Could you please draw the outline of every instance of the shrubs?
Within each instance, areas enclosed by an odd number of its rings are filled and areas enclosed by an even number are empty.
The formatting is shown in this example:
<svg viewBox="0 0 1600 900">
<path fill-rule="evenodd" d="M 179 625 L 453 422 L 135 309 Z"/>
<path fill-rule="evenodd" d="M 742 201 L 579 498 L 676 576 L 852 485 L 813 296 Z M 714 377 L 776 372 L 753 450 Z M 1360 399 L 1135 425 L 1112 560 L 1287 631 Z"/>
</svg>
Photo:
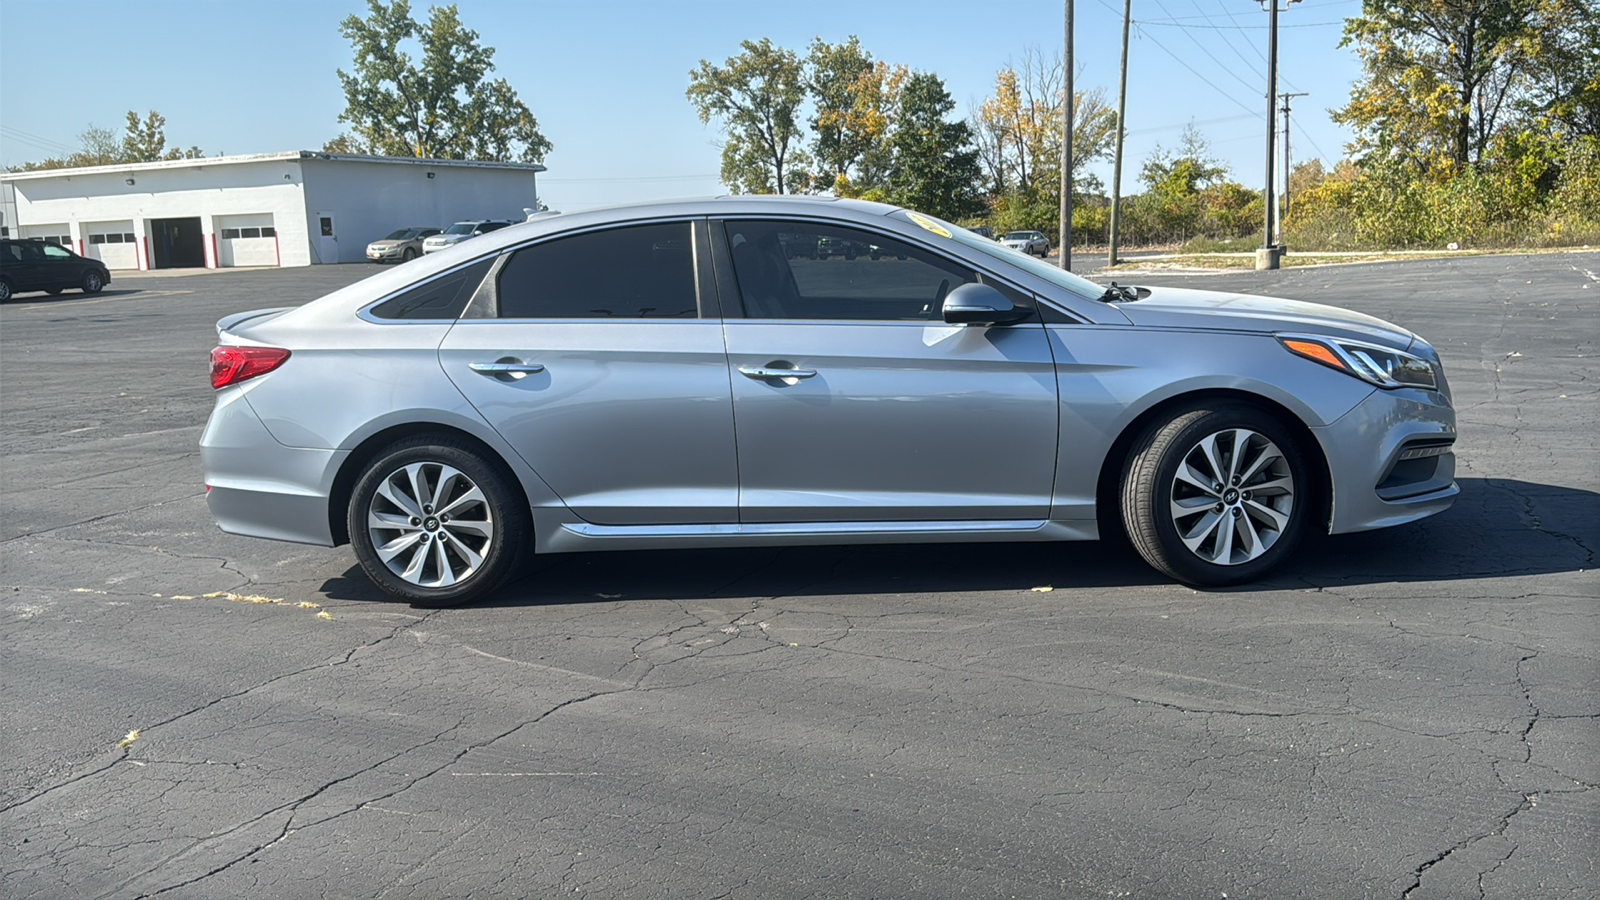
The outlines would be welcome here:
<svg viewBox="0 0 1600 900">
<path fill-rule="evenodd" d="M 1586 136 L 1564 146 L 1548 135 L 1506 131 L 1496 136 L 1480 164 L 1459 169 L 1444 159 L 1414 164 L 1377 152 L 1359 165 L 1342 167 L 1297 197 L 1286 222 L 1289 244 L 1298 249 L 1353 249 L 1441 248 L 1453 242 L 1463 247 L 1537 247 L 1594 242 L 1600 234 L 1600 140 Z"/>
</svg>

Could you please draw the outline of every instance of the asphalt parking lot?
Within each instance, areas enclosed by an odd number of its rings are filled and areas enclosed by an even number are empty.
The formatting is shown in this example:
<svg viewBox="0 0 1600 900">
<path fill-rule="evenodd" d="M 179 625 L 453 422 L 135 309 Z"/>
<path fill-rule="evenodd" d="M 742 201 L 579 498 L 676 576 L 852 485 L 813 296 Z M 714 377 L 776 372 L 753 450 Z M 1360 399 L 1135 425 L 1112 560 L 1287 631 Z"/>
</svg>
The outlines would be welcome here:
<svg viewBox="0 0 1600 900">
<path fill-rule="evenodd" d="M 1204 593 L 1162 581 L 1124 548 L 1091 544 L 953 545 L 620 553 L 552 557 L 489 601 L 458 610 L 422 611 L 379 599 L 348 552 L 238 538 L 218 532 L 205 509 L 196 443 L 211 403 L 205 368 L 216 318 L 233 311 L 299 303 L 371 273 L 361 266 L 119 278 L 97 297 L 25 295 L 0 308 L 1 591 L 5 629 L 1 894 L 8 898 L 601 897 L 1594 898 L 1600 819 L 1600 581 L 1593 570 L 1600 541 L 1599 251 L 1117 280 L 1260 292 L 1354 307 L 1426 335 L 1442 352 L 1460 412 L 1460 500 L 1446 515 L 1394 530 L 1313 540 L 1269 583 Z"/>
</svg>

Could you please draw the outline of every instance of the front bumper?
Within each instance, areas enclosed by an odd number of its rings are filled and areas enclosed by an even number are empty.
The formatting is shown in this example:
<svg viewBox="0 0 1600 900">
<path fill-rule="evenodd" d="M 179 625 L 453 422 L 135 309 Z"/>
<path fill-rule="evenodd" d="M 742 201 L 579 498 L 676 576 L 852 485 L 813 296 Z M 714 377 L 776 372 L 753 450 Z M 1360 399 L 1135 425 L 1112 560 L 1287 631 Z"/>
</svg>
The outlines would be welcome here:
<svg viewBox="0 0 1600 900">
<path fill-rule="evenodd" d="M 274 440 L 246 399 L 249 384 L 222 389 L 200 442 L 208 506 L 220 528 L 227 533 L 332 547 L 328 502 L 333 480 L 348 451 L 290 448 Z"/>
<path fill-rule="evenodd" d="M 1444 393 L 1414 389 L 1389 390 L 1376 390 L 1334 424 L 1312 430 L 1327 459 L 1333 490 L 1329 531 L 1336 534 L 1384 528 L 1421 519 L 1449 509 L 1460 490 L 1454 481 L 1456 416 Z"/>
</svg>

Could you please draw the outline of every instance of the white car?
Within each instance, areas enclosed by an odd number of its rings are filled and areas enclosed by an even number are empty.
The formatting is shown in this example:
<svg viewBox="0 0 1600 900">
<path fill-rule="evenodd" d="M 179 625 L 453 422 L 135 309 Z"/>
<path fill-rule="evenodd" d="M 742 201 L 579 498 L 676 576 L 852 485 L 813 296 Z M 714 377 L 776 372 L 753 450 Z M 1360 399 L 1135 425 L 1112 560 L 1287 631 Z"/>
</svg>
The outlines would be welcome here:
<svg viewBox="0 0 1600 900">
<path fill-rule="evenodd" d="M 506 220 L 467 220 L 454 223 L 443 232 L 430 236 L 423 241 L 423 253 L 431 253 L 445 249 L 470 238 L 506 227 L 514 223 Z"/>
<path fill-rule="evenodd" d="M 1042 259 L 1048 256 L 1050 249 L 1049 240 L 1039 231 L 1014 231 L 1008 233 L 1001 239 L 1001 243 L 1008 248 L 1020 251 L 1030 255 L 1036 255 Z"/>
<path fill-rule="evenodd" d="M 368 244 L 366 248 L 366 256 L 369 261 L 377 263 L 396 262 L 408 262 L 423 253 L 422 246 L 426 238 L 442 233 L 436 228 L 411 227 L 399 229 L 379 240 Z"/>
</svg>

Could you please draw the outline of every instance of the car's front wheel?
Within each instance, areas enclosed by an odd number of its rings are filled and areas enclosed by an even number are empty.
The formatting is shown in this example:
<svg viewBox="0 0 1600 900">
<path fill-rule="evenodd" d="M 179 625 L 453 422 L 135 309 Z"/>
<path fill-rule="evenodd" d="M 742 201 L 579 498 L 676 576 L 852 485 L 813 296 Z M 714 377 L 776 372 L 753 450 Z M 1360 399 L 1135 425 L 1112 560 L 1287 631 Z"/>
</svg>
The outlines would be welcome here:
<svg viewBox="0 0 1600 900">
<path fill-rule="evenodd" d="M 1234 584 L 1258 579 L 1290 553 L 1303 532 L 1314 507 L 1315 485 L 1307 458 L 1294 434 L 1268 413 L 1251 406 L 1227 403 L 1191 408 L 1147 428 L 1136 441 L 1123 473 L 1121 502 L 1123 521 L 1133 546 L 1150 565 L 1181 582 L 1200 585 Z"/>
<path fill-rule="evenodd" d="M 347 514 L 348 533 L 360 564 L 374 583 L 393 596 L 423 607 L 453 606 L 479 598 L 499 587 L 517 568 L 521 555 L 531 547 L 531 520 L 525 496 L 513 476 L 498 460 L 491 461 L 464 441 L 440 436 L 405 439 L 385 449 L 367 466 L 354 488 Z"/>
<path fill-rule="evenodd" d="M 83 275 L 80 283 L 80 287 L 83 292 L 89 294 L 97 293 L 104 287 L 104 278 L 97 270 L 90 270 Z"/>
<path fill-rule="evenodd" d="M 401 259 L 402 263 L 410 262 L 416 258 L 417 254 L 416 250 L 412 248 L 406 248 L 403 252 Z"/>
</svg>

